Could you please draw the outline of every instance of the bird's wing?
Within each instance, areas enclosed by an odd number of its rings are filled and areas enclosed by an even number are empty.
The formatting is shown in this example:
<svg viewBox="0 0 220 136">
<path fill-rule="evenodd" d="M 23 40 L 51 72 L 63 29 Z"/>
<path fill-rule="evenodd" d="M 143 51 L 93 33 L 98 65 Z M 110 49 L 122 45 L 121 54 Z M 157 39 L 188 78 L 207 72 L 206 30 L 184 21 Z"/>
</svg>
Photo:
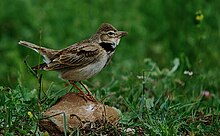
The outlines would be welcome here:
<svg viewBox="0 0 220 136">
<path fill-rule="evenodd" d="M 46 70 L 62 70 L 67 69 L 82 68 L 96 61 L 102 53 L 101 52 L 100 47 L 95 43 L 91 43 L 76 47 L 73 46 L 64 50 L 61 50 L 59 56 L 58 56 L 51 61 L 46 68 Z"/>
</svg>

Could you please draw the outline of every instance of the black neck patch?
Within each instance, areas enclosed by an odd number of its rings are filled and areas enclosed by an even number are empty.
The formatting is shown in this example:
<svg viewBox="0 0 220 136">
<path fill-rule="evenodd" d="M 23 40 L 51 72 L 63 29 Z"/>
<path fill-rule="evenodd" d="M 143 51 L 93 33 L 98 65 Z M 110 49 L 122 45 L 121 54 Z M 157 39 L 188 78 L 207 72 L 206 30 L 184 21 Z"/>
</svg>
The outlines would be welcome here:
<svg viewBox="0 0 220 136">
<path fill-rule="evenodd" d="M 111 43 L 101 42 L 100 45 L 105 51 L 106 49 L 106 52 L 112 52 L 116 49 L 113 47 L 115 47 L 114 43 Z"/>
</svg>

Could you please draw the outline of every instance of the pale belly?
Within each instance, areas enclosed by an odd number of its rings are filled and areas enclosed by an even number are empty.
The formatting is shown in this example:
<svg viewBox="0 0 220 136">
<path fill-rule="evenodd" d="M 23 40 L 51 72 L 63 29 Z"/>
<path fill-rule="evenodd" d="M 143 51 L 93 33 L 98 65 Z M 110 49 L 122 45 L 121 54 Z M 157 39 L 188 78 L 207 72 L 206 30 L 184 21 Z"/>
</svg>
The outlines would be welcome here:
<svg viewBox="0 0 220 136">
<path fill-rule="evenodd" d="M 106 63 L 108 58 L 106 54 L 105 56 L 103 56 L 100 60 L 85 67 L 80 69 L 69 70 L 61 73 L 61 78 L 68 80 L 76 81 L 80 81 L 88 79 L 100 72 L 104 67 Z"/>
</svg>

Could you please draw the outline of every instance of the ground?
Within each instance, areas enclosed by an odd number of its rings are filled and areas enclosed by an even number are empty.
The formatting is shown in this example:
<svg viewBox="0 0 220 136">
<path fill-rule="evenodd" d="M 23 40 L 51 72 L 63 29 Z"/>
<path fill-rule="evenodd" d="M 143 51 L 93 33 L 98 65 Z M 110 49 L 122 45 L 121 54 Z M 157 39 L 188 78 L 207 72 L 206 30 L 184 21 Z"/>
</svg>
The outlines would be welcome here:
<svg viewBox="0 0 220 136">
<path fill-rule="evenodd" d="M 217 135 L 220 133 L 219 122 L 219 112 L 220 96 L 219 92 L 220 84 L 219 74 L 220 62 L 219 46 L 220 42 L 219 38 L 220 18 L 219 12 L 220 8 L 217 0 L 212 1 L 200 0 L 196 0 L 188 2 L 184 1 L 179 2 L 156 0 L 146 0 L 126 1 L 122 0 L 104 1 L 100 0 L 96 1 L 79 1 L 73 0 L 55 1 L 41 1 L 2 0 L 0 5 L 0 50 L 1 54 L 0 77 L 0 110 L 3 112 L 0 115 L 0 132 L 6 135 L 12 135 L 16 134 L 25 135 L 32 135 L 37 133 L 46 134 L 46 132 L 40 132 L 38 128 L 38 122 L 42 117 L 42 113 L 51 106 L 62 96 L 68 92 L 75 92 L 76 90 L 58 77 L 58 73 L 54 72 L 46 72 L 40 71 L 36 74 L 32 73 L 28 66 L 32 66 L 41 63 L 42 58 L 31 50 L 22 47 L 17 44 L 19 40 L 26 40 L 37 44 L 55 49 L 60 49 L 91 36 L 104 21 L 112 24 L 117 28 L 128 32 L 128 36 L 124 37 L 117 48 L 110 65 L 96 76 L 83 82 L 87 85 L 98 100 L 102 101 L 106 104 L 115 107 L 121 111 L 122 117 L 119 123 L 121 130 L 110 129 L 126 135 L 125 130 L 130 129 L 134 130 L 137 135 L 141 133 L 152 135 Z M 75 130 L 77 136 L 79 131 Z"/>
</svg>

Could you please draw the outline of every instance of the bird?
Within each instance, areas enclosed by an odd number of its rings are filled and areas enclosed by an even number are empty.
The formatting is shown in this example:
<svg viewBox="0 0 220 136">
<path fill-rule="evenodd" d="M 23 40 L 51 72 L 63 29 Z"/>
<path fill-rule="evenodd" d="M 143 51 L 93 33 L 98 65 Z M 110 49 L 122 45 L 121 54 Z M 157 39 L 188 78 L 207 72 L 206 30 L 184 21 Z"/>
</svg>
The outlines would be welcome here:
<svg viewBox="0 0 220 136">
<path fill-rule="evenodd" d="M 82 81 L 90 78 L 99 73 L 102 69 L 108 65 L 116 49 L 116 48 L 120 41 L 120 39 L 129 33 L 125 31 L 119 31 L 112 25 L 108 23 L 102 23 L 94 35 L 87 39 L 80 41 L 65 48 L 64 49 L 56 50 L 44 47 L 25 41 L 19 41 L 18 44 L 29 48 L 35 51 L 40 54 L 44 58 L 42 63 L 32 67 L 33 70 L 57 71 L 60 73 L 60 77 L 65 80 L 69 81 L 69 83 L 73 85 L 79 92 L 79 93 L 84 99 L 92 101 L 97 101 L 93 96 L 91 92 L 82 82 Z M 79 82 L 83 88 L 87 91 L 87 94 L 83 92 L 81 88 L 76 85 L 76 82 Z"/>
</svg>

